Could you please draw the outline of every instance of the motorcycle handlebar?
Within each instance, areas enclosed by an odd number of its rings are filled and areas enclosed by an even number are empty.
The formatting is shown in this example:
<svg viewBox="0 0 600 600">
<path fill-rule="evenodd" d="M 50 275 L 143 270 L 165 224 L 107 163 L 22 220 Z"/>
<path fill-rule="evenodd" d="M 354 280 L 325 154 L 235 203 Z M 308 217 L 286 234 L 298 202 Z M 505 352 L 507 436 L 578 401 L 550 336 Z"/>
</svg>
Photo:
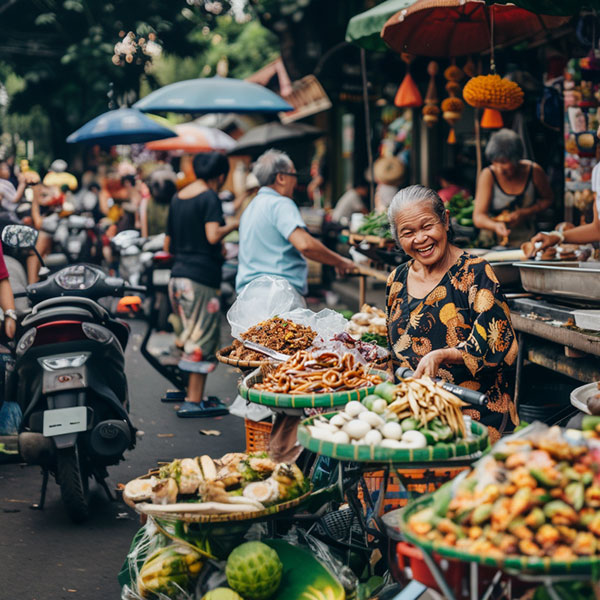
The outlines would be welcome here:
<svg viewBox="0 0 600 600">
<path fill-rule="evenodd" d="M 127 284 L 123 287 L 125 287 L 125 291 L 129 292 L 138 293 L 146 293 L 147 291 L 147 287 L 145 286 L 139 286 L 129 285 Z"/>
</svg>

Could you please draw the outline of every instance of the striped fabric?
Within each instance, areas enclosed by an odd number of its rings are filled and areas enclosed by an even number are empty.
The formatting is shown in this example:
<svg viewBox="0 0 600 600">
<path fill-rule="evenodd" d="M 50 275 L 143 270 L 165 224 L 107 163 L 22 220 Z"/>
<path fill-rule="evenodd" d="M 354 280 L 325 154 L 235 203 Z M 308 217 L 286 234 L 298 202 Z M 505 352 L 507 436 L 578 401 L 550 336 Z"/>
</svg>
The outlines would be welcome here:
<svg viewBox="0 0 600 600">
<path fill-rule="evenodd" d="M 0 178 L 0 204 L 3 209 L 10 211 L 14 211 L 17 205 L 14 201 L 16 194 L 16 189 L 12 183 L 9 180 Z"/>
</svg>

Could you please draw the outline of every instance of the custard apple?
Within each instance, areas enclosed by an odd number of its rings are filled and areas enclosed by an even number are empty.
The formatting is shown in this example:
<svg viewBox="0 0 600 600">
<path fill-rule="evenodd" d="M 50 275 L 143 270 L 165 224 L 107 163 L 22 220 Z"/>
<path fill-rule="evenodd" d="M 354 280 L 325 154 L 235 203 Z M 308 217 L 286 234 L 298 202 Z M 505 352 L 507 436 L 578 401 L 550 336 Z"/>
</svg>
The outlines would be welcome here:
<svg viewBox="0 0 600 600">
<path fill-rule="evenodd" d="M 282 564 L 275 550 L 261 542 L 247 542 L 234 549 L 228 557 L 226 568 L 226 575 L 229 586 L 243 596 L 245 600 L 265 600 L 271 597 L 279 587 L 282 574 Z"/>
</svg>

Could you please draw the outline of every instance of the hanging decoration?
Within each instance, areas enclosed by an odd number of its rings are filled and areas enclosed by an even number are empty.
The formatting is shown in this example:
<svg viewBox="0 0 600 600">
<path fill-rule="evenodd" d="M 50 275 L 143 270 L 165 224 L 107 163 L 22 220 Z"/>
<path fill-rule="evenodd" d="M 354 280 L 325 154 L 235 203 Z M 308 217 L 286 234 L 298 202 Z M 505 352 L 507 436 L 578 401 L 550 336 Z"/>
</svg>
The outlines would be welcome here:
<svg viewBox="0 0 600 600">
<path fill-rule="evenodd" d="M 414 56 L 404 53 L 400 56 L 407 66 L 406 74 L 397 91 L 394 101 L 395 106 L 402 108 L 405 107 L 420 107 L 423 103 L 422 97 L 410 73 L 410 65 Z"/>
<path fill-rule="evenodd" d="M 456 136 L 454 128 L 455 125 L 461 117 L 464 107 L 463 101 L 458 97 L 461 90 L 460 82 L 464 77 L 464 72 L 454 64 L 444 70 L 444 76 L 447 80 L 446 89 L 449 93 L 449 97 L 443 100 L 441 105 L 443 117 L 450 127 L 450 131 L 447 140 L 447 144 L 456 144 Z"/>
<path fill-rule="evenodd" d="M 515 83 L 496 74 L 476 76 L 469 80 L 463 89 L 463 96 L 466 102 L 474 107 L 486 109 L 481 122 L 482 128 L 499 128 L 503 126 L 502 116 L 499 111 L 510 111 L 519 108 L 524 100 L 523 90 Z"/>
<path fill-rule="evenodd" d="M 425 99 L 425 105 L 422 110 L 423 120 L 428 127 L 431 127 L 439 121 L 440 109 L 438 106 L 439 99 L 438 98 L 435 78 L 439 71 L 439 65 L 434 61 L 432 61 L 428 64 L 427 71 L 430 77 L 429 83 Z"/>
</svg>

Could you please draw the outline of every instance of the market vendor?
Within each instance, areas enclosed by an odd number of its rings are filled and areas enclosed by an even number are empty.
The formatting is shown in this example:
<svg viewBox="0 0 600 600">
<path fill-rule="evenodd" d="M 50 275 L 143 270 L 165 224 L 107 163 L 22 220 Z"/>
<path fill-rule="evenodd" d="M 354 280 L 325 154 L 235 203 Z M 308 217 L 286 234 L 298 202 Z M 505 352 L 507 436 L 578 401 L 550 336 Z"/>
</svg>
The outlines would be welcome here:
<svg viewBox="0 0 600 600">
<path fill-rule="evenodd" d="M 415 375 L 436 377 L 487 394 L 489 401 L 487 407 L 465 408 L 464 413 L 488 425 L 492 442 L 519 422 L 512 399 L 507 371 L 515 362 L 518 346 L 506 302 L 492 267 L 482 258 L 473 256 L 452 244 L 453 233 L 448 213 L 436 191 L 415 184 L 398 192 L 391 203 L 388 213 L 392 234 L 398 245 L 412 260 L 398 267 L 390 275 L 386 288 L 388 341 L 395 367 L 402 366 L 415 370 Z"/>
<path fill-rule="evenodd" d="M 553 246 L 560 243 L 577 244 L 582 244 L 600 242 L 600 163 L 597 163 L 592 172 L 591 181 L 591 188 L 595 197 L 595 201 L 593 207 L 593 222 L 568 229 L 565 228 L 561 231 L 556 230 L 551 232 L 541 232 L 535 235 L 531 240 L 534 243 L 541 243 L 540 250 Z M 600 138 L 600 126 L 595 134 Z"/>
<path fill-rule="evenodd" d="M 503 244 L 517 245 L 529 239 L 535 232 L 535 216 L 552 206 L 553 196 L 547 176 L 541 167 L 535 162 L 523 159 L 524 149 L 522 140 L 513 130 L 502 129 L 492 135 L 485 149 L 485 155 L 491 165 L 481 171 L 478 179 L 473 216 L 474 224 L 477 228 L 494 232 Z"/>
</svg>

